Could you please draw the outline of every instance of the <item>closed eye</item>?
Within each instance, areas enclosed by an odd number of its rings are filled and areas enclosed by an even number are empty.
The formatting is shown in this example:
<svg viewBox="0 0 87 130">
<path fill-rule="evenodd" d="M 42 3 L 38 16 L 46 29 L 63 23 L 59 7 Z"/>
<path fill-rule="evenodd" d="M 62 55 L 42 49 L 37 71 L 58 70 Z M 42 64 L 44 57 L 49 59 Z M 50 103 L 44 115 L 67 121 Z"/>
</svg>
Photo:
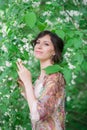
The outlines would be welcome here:
<svg viewBox="0 0 87 130">
<path fill-rule="evenodd" d="M 40 44 L 39 40 L 38 42 L 37 40 L 36 44 Z"/>
<path fill-rule="evenodd" d="M 47 46 L 49 46 L 49 44 L 47 43 L 43 43 Z"/>
</svg>

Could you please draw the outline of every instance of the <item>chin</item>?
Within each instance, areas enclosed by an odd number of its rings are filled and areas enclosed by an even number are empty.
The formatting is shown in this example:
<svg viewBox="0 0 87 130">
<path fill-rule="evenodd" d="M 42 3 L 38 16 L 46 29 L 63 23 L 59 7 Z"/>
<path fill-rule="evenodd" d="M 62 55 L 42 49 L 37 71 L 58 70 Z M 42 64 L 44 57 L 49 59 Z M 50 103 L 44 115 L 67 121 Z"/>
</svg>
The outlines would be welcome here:
<svg viewBox="0 0 87 130">
<path fill-rule="evenodd" d="M 35 55 L 35 58 L 40 59 L 38 60 L 42 59 L 44 59 L 40 56 Z"/>
</svg>

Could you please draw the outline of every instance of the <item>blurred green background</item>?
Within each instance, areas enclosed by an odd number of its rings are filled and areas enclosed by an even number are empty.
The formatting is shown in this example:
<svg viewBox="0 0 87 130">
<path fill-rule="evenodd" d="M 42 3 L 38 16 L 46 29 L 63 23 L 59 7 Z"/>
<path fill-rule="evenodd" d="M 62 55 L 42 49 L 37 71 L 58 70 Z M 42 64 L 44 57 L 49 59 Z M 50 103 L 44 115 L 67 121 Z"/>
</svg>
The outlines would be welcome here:
<svg viewBox="0 0 87 130">
<path fill-rule="evenodd" d="M 30 42 L 38 33 L 44 30 L 49 30 L 57 34 L 64 40 L 65 44 L 63 55 L 63 62 L 59 65 L 63 67 L 63 71 L 66 81 L 66 101 L 65 105 L 66 111 L 66 130 L 87 130 L 87 0 L 49 0 L 51 1 L 45 0 L 0 0 L 0 130 L 31 130 L 31 124 L 29 116 L 29 110 L 28 105 L 25 99 L 21 96 L 20 91 L 18 87 L 17 80 L 18 76 L 16 70 L 17 70 L 16 61 L 21 58 L 24 64 L 32 73 L 33 83 L 39 74 L 39 65 L 38 61 L 34 58 L 33 53 L 33 49 Z"/>
</svg>

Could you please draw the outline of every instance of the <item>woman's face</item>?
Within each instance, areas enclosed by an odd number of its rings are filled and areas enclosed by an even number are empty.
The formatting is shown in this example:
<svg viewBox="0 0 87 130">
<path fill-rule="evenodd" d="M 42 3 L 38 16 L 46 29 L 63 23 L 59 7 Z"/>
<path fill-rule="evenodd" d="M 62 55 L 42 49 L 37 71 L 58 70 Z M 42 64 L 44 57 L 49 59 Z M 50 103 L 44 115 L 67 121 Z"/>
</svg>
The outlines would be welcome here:
<svg viewBox="0 0 87 130">
<path fill-rule="evenodd" d="M 50 37 L 49 35 L 46 35 L 40 38 L 38 38 L 38 41 L 37 39 L 36 44 L 34 48 L 34 53 L 35 57 L 41 61 L 47 61 L 47 60 L 51 61 L 53 55 L 55 55 L 54 47 Z"/>
</svg>

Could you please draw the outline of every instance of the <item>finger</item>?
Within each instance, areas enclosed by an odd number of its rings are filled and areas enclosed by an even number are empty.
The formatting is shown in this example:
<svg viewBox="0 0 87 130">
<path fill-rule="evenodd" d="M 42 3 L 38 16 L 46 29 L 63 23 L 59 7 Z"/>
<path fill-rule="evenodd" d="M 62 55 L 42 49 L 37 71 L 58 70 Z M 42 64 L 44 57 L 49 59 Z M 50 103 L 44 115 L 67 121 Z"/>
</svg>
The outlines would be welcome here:
<svg viewBox="0 0 87 130">
<path fill-rule="evenodd" d="M 20 73 L 18 69 L 17 72 L 19 77 L 20 77 Z"/>
<path fill-rule="evenodd" d="M 20 69 L 20 65 L 17 61 L 16 63 L 18 68 L 19 71 Z"/>
<path fill-rule="evenodd" d="M 18 80 L 17 82 L 18 82 L 20 86 L 24 86 L 23 82 Z"/>
<path fill-rule="evenodd" d="M 16 62 L 18 69 L 20 70 L 24 68 L 22 64 L 22 62 Z"/>
<path fill-rule="evenodd" d="M 24 67 L 23 63 L 22 62 L 21 60 L 20 62 L 18 61 L 17 63 L 20 68 L 23 69 Z"/>
</svg>

